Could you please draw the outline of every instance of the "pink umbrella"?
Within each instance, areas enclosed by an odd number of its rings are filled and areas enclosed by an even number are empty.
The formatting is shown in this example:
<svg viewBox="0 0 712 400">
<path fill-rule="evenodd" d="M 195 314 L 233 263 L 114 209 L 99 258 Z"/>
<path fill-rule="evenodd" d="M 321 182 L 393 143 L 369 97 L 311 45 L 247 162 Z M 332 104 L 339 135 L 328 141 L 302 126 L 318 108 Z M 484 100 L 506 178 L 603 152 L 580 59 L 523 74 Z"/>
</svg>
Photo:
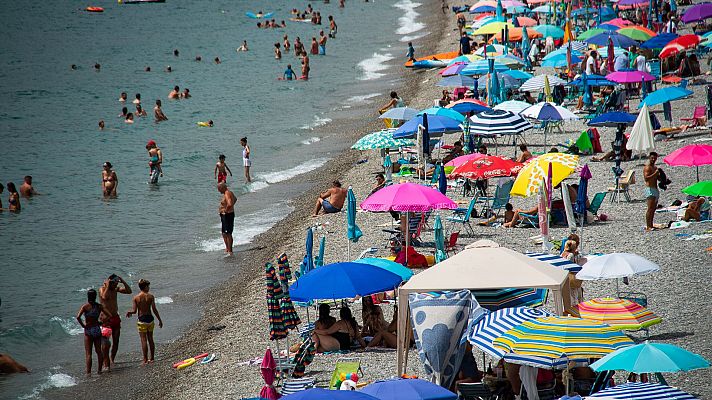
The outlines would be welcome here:
<svg viewBox="0 0 712 400">
<path fill-rule="evenodd" d="M 620 27 L 620 28 L 634 24 L 630 21 L 626 20 L 622 18 L 615 18 L 604 23 Z"/>
<path fill-rule="evenodd" d="M 457 208 L 457 204 L 453 201 L 435 189 L 430 187 L 412 183 L 403 183 L 385 187 L 370 196 L 360 204 L 363 210 L 377 212 L 397 211 L 402 212 L 426 212 L 435 209 L 453 209 Z"/>
<path fill-rule="evenodd" d="M 516 17 L 518 23 L 520 27 L 532 27 L 538 25 L 538 22 L 532 18 L 524 16 L 518 16 L 520 17 Z"/>
<path fill-rule="evenodd" d="M 484 154 L 480 153 L 471 153 L 473 154 L 469 154 L 457 157 L 445 164 L 445 166 L 449 166 L 458 167 L 468 162 L 469 161 L 474 160 L 480 158 L 484 156 Z"/>
<path fill-rule="evenodd" d="M 699 166 L 704 165 L 712 165 L 712 145 L 700 144 L 693 144 L 677 149 L 664 158 L 663 161 L 667 164 L 673 166 L 695 166 L 697 169 L 697 180 L 699 183 Z"/>
<path fill-rule="evenodd" d="M 273 385 L 275 377 L 276 363 L 270 348 L 267 349 L 261 364 L 261 374 L 263 377 L 265 384 L 260 391 L 259 396 L 261 398 L 272 400 L 278 400 L 281 396 L 274 387 Z"/>
<path fill-rule="evenodd" d="M 443 76 L 451 76 L 459 74 L 460 71 L 466 67 L 468 63 L 462 62 L 457 62 L 438 72 Z"/>
<path fill-rule="evenodd" d="M 647 81 L 653 81 L 657 79 L 650 74 L 646 72 L 638 71 L 615 71 L 617 72 L 609 73 L 606 77 L 607 80 L 619 83 L 640 83 L 642 80 Z"/>
</svg>

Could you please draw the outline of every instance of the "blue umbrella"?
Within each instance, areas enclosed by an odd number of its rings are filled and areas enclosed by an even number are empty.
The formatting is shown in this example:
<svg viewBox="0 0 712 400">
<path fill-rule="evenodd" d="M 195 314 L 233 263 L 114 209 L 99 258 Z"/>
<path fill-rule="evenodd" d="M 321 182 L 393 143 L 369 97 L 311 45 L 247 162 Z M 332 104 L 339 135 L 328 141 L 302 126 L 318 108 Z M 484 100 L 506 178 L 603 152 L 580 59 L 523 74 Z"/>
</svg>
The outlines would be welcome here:
<svg viewBox="0 0 712 400">
<path fill-rule="evenodd" d="M 643 104 L 647 104 L 649 107 L 660 104 L 684 98 L 693 94 L 691 90 L 684 89 L 678 86 L 672 86 L 659 89 L 648 94 L 643 101 L 642 100 L 637 108 L 642 108 Z"/>
<path fill-rule="evenodd" d="M 648 84 L 646 83 L 644 78 L 642 78 L 641 81 L 641 98 L 643 99 L 639 105 L 639 108 L 642 107 L 642 103 L 644 102 L 648 95 Z"/>
<path fill-rule="evenodd" d="M 533 77 L 533 75 L 523 71 L 519 70 L 508 70 L 510 71 L 506 71 L 502 72 L 502 75 L 510 76 L 518 80 L 525 80 L 529 79 Z"/>
<path fill-rule="evenodd" d="M 653 25 L 653 23 L 652 25 L 654 12 L 653 10 L 654 6 L 654 0 L 650 0 L 649 3 L 648 17 L 647 26 L 648 29 L 652 29 Z"/>
<path fill-rule="evenodd" d="M 608 80 L 603 76 L 595 74 L 585 74 L 585 72 L 581 74 L 581 77 L 569 82 L 569 85 L 574 86 L 584 86 L 584 84 L 589 87 L 612 86 L 616 86 L 617 83 Z"/>
<path fill-rule="evenodd" d="M 470 13 L 479 13 L 492 12 L 496 11 L 496 8 L 488 5 L 482 5 L 470 11 Z"/>
<path fill-rule="evenodd" d="M 419 112 L 418 115 L 427 114 L 430 116 L 436 115 L 437 116 L 442 116 L 446 117 L 451 118 L 460 122 L 464 122 L 465 119 L 463 115 L 457 111 L 450 108 L 436 107 L 430 107 L 432 108 L 425 109 Z"/>
<path fill-rule="evenodd" d="M 605 24 L 597 25 L 596 28 L 605 30 L 609 32 L 615 32 L 619 30 L 621 28 L 617 26 L 611 24 L 607 24 L 603 23 Z"/>
<path fill-rule="evenodd" d="M 504 75 L 503 72 L 500 76 L 500 81 L 501 87 L 508 88 L 515 88 L 521 86 L 521 82 L 518 80 L 508 75 Z M 478 79 L 478 85 L 483 86 L 487 84 L 488 79 L 487 75 L 484 75 Z"/>
<path fill-rule="evenodd" d="M 503 8 L 501 0 L 497 0 L 496 13 L 496 20 L 504 22 L 505 21 Z"/>
<path fill-rule="evenodd" d="M 595 371 L 621 370 L 638 373 L 675 372 L 688 371 L 710 367 L 710 362 L 701 356 L 674 345 L 662 343 L 653 343 L 647 341 L 643 343 L 619 349 L 605 356 L 592 364 L 591 368 Z"/>
<path fill-rule="evenodd" d="M 368 385 L 361 390 L 361 392 L 371 395 L 381 400 L 398 400 L 402 399 L 415 400 L 456 400 L 458 396 L 446 389 L 433 383 L 420 379 L 396 379 L 392 380 L 378 381 Z"/>
<path fill-rule="evenodd" d="M 608 112 L 600 115 L 590 120 L 588 123 L 589 126 L 595 126 L 616 127 L 622 124 L 625 125 L 633 125 L 637 117 L 634 115 L 624 112 L 617 112 Z"/>
<path fill-rule="evenodd" d="M 662 33 L 644 42 L 640 46 L 641 48 L 656 49 L 661 49 L 670 42 L 680 36 L 675 33 Z"/>
<path fill-rule="evenodd" d="M 583 95 L 583 101 L 584 105 L 591 106 L 593 103 L 593 97 L 591 91 L 591 86 L 589 82 L 589 78 L 585 71 L 582 72 L 582 73 Z"/>
<path fill-rule="evenodd" d="M 379 118 L 384 119 L 405 120 L 409 120 L 418 114 L 418 110 L 412 108 L 406 107 L 397 107 L 389 110 L 382 114 L 381 114 Z"/>
<path fill-rule="evenodd" d="M 356 200 L 355 196 L 351 187 L 349 187 L 347 193 L 347 237 L 349 242 L 348 245 L 348 258 L 350 258 L 350 243 L 352 242 L 356 243 L 363 235 L 362 231 L 360 229 L 356 224 Z"/>
<path fill-rule="evenodd" d="M 594 14 L 598 12 L 598 9 L 593 8 L 589 7 L 582 7 L 571 12 L 571 16 L 577 17 L 582 15 L 589 14 Z"/>
<path fill-rule="evenodd" d="M 566 48 L 561 48 L 557 50 L 551 52 L 544 57 L 543 60 L 547 60 L 553 58 L 557 56 L 562 55 L 566 56 L 568 50 L 568 46 L 564 47 Z M 579 51 L 574 49 L 572 49 L 572 56 L 578 57 L 582 57 L 583 55 L 584 54 Z"/>
<path fill-rule="evenodd" d="M 438 181 L 438 188 L 440 192 L 444 195 L 446 194 L 447 190 L 447 178 L 444 169 L 441 165 L 438 165 L 439 170 Z"/>
<path fill-rule="evenodd" d="M 432 115 L 427 117 L 428 129 L 429 134 L 440 134 L 448 132 L 455 132 L 462 131 L 458 121 L 442 116 Z M 393 133 L 393 138 L 413 138 L 417 133 L 419 125 L 424 125 L 425 114 L 420 116 L 417 116 L 405 123 Z"/>
<path fill-rule="evenodd" d="M 499 82 L 495 68 L 495 59 L 488 59 L 489 67 L 489 77 L 490 75 L 489 85 L 488 102 L 490 106 L 499 103 Z"/>
<path fill-rule="evenodd" d="M 323 299 L 338 299 L 353 298 L 357 296 L 365 296 L 394 289 L 402 282 L 402 278 L 398 275 L 375 266 L 351 262 L 340 262 L 326 265 L 314 270 L 308 274 L 301 277 L 291 285 L 289 290 L 293 301 L 306 301 Z"/>
<path fill-rule="evenodd" d="M 464 69 L 459 73 L 462 75 L 469 75 L 467 76 L 485 74 L 490 71 L 489 60 L 479 60 L 470 64 Z M 505 71 L 511 69 L 504 64 L 495 61 L 494 66 L 495 71 Z"/>
<path fill-rule="evenodd" d="M 609 38 L 612 41 L 613 45 L 619 47 L 624 48 L 628 48 L 632 46 L 637 46 L 638 42 L 624 35 L 622 35 L 616 32 L 604 32 L 593 36 L 590 38 L 584 41 L 589 44 L 594 44 L 600 46 L 607 46 L 609 42 Z"/>
<path fill-rule="evenodd" d="M 359 391 L 339 390 L 330 390 L 319 388 L 311 388 L 313 389 L 304 390 L 281 398 L 287 400 L 342 400 L 340 399 L 349 400 L 379 400 L 377 398 Z"/>
<path fill-rule="evenodd" d="M 462 75 L 458 74 L 459 75 L 454 75 L 442 78 L 436 85 L 440 87 L 472 87 L 474 83 L 475 79 L 469 76 Z M 462 69 L 466 69 L 466 67 Z"/>
<path fill-rule="evenodd" d="M 452 110 L 454 110 L 464 115 L 464 114 L 471 113 L 476 114 L 485 111 L 491 110 L 490 108 L 473 102 L 468 101 L 466 102 L 455 103 L 452 107 L 448 107 Z"/>
<path fill-rule="evenodd" d="M 638 382 L 628 382 L 623 384 L 605 389 L 587 397 L 594 400 L 597 398 L 612 400 L 670 400 L 696 400 L 697 398 L 687 393 L 676 388 L 656 383 L 646 382 L 648 383 Z"/>
<path fill-rule="evenodd" d="M 300 267 L 300 272 L 302 276 L 303 276 L 314 269 L 313 248 L 313 231 L 311 227 L 307 228 L 306 245 L 305 244 L 306 249 L 306 253 L 303 261 Z"/>
<path fill-rule="evenodd" d="M 414 274 L 411 270 L 403 265 L 387 259 L 381 258 L 365 258 L 352 261 L 355 263 L 365 264 L 381 268 L 388 271 L 396 274 L 400 276 L 404 282 L 410 279 Z"/>
<path fill-rule="evenodd" d="M 568 62 L 566 54 L 560 54 L 555 56 L 548 59 L 542 60 L 544 61 L 540 64 L 545 67 L 560 68 L 568 66 Z M 583 60 L 580 58 L 572 55 L 571 60 L 572 64 L 576 64 L 581 62 Z"/>
</svg>

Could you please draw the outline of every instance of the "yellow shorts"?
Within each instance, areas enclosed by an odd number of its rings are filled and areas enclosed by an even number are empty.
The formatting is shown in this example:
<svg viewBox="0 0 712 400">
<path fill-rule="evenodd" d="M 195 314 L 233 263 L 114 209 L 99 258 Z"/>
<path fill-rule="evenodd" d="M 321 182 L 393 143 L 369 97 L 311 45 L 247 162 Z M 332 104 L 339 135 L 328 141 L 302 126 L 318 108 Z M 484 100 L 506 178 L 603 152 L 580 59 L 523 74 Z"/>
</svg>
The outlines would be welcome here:
<svg viewBox="0 0 712 400">
<path fill-rule="evenodd" d="M 137 328 L 139 333 L 142 333 L 153 332 L 155 326 L 155 322 L 145 323 L 141 322 L 137 322 Z"/>
</svg>

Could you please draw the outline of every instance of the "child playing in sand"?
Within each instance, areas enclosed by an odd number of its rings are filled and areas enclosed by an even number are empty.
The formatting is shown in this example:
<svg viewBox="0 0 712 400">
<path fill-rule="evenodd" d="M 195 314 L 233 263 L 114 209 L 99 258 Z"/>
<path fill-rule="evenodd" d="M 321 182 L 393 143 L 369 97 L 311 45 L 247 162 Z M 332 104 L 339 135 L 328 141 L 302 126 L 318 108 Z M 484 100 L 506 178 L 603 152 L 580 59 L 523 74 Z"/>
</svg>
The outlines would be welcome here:
<svg viewBox="0 0 712 400">
<path fill-rule="evenodd" d="M 155 346 L 153 337 L 154 323 L 154 313 L 159 322 L 159 329 L 163 326 L 162 320 L 157 310 L 154 296 L 149 292 L 150 286 L 150 282 L 144 279 L 140 279 L 138 285 L 141 291 L 133 300 L 133 309 L 127 312 L 126 317 L 129 318 L 134 314 L 138 314 L 137 326 L 141 342 L 143 358 L 143 365 L 154 362 Z M 147 355 L 150 346 L 150 359 Z"/>
<path fill-rule="evenodd" d="M 219 156 L 219 160 L 216 165 L 214 171 L 214 175 L 218 183 L 226 182 L 227 172 L 232 178 L 232 173 L 230 169 L 225 162 L 226 156 L 222 154 Z"/>
</svg>

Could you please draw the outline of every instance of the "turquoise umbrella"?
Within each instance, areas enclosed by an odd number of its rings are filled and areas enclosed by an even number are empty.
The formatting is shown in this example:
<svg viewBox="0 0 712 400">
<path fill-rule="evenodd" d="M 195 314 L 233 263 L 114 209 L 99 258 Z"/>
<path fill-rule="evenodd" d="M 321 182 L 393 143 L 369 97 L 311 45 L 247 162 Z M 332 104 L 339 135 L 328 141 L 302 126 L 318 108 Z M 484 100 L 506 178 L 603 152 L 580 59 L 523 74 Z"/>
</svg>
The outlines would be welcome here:
<svg viewBox="0 0 712 400">
<path fill-rule="evenodd" d="M 430 115 L 437 115 L 446 117 L 451 118 L 459 122 L 464 122 L 465 118 L 462 114 L 450 108 L 436 107 L 432 107 L 420 111 L 417 115 L 427 114 Z"/>
<path fill-rule="evenodd" d="M 540 33 L 545 37 L 551 37 L 557 39 L 563 38 L 564 34 L 564 30 L 556 26 L 552 25 L 544 24 L 545 25 L 540 25 L 533 27 L 534 30 Z"/>
<path fill-rule="evenodd" d="M 361 150 L 367 150 L 389 148 L 394 148 L 411 146 L 416 143 L 410 139 L 393 139 L 393 131 L 383 130 L 384 131 L 375 132 L 367 135 L 358 140 L 355 144 L 351 146 L 352 149 Z"/>
<path fill-rule="evenodd" d="M 353 261 L 356 263 L 371 265 L 388 271 L 400 276 L 404 282 L 410 279 L 414 274 L 410 269 L 396 262 L 381 258 L 364 258 Z"/>
<path fill-rule="evenodd" d="M 317 257 L 314 262 L 315 262 L 315 267 L 317 268 L 322 266 L 325 264 L 324 259 L 325 247 L 326 241 L 326 237 L 322 236 L 320 240 L 319 252 Z"/>
<path fill-rule="evenodd" d="M 445 251 L 444 236 L 443 227 L 439 214 L 436 218 L 434 225 L 434 230 L 436 250 L 435 258 L 435 262 L 438 263 L 448 258 Z"/>
<path fill-rule="evenodd" d="M 350 242 L 357 242 L 363 234 L 359 227 L 356 224 L 356 199 L 350 186 L 347 192 L 347 230 L 348 246 L 347 251 L 350 259 Z"/>
<path fill-rule="evenodd" d="M 710 363 L 701 356 L 670 344 L 658 343 L 651 343 L 647 341 L 644 343 L 619 349 L 605 356 L 592 364 L 591 368 L 595 371 L 622 370 L 637 373 L 650 373 L 687 371 L 709 367 Z"/>
<path fill-rule="evenodd" d="M 496 13 L 496 20 L 499 21 L 505 21 L 503 8 L 501 0 L 497 0 Z"/>
</svg>

